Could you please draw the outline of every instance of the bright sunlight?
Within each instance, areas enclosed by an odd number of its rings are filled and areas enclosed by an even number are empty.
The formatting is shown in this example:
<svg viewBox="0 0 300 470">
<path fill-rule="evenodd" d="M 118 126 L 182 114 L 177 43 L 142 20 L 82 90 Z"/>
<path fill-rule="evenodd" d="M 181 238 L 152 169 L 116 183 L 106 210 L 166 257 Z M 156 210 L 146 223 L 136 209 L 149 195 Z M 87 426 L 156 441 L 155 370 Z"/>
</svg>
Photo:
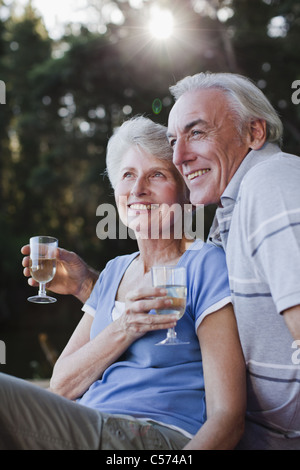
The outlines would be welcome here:
<svg viewBox="0 0 300 470">
<path fill-rule="evenodd" d="M 152 35 L 157 39 L 167 39 L 171 36 L 173 32 L 174 20 L 171 11 L 165 9 L 161 9 L 157 7 L 154 7 L 151 12 L 151 18 L 149 24 L 149 28 Z"/>
</svg>

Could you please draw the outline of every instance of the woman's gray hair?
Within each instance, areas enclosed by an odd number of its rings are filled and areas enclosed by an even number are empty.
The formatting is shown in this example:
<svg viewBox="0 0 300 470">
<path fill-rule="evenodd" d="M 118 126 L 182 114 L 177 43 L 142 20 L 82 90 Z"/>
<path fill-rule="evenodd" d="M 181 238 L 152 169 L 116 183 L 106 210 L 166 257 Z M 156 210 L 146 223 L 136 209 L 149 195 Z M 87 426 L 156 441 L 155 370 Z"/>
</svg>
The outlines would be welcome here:
<svg viewBox="0 0 300 470">
<path fill-rule="evenodd" d="M 229 73 L 218 73 L 202 72 L 192 76 L 188 76 L 181 80 L 175 85 L 170 87 L 170 91 L 176 101 L 185 93 L 191 91 L 195 91 L 199 89 L 216 88 L 224 91 L 228 97 L 230 106 L 237 116 L 237 121 L 240 134 L 241 136 L 245 125 L 256 119 L 262 119 L 266 121 L 267 137 L 267 141 L 280 144 L 282 139 L 283 129 L 282 123 L 275 110 L 261 90 L 249 79 L 241 75 Z"/>
<path fill-rule="evenodd" d="M 113 189 L 116 186 L 122 159 L 124 155 L 131 147 L 138 146 L 155 157 L 172 162 L 173 153 L 166 136 L 167 128 L 161 124 L 155 123 L 151 120 L 142 116 L 137 116 L 123 123 L 115 132 L 109 140 L 107 148 L 106 160 L 107 173 Z M 181 176 L 174 166 L 174 173 L 179 179 L 183 181 Z"/>
</svg>

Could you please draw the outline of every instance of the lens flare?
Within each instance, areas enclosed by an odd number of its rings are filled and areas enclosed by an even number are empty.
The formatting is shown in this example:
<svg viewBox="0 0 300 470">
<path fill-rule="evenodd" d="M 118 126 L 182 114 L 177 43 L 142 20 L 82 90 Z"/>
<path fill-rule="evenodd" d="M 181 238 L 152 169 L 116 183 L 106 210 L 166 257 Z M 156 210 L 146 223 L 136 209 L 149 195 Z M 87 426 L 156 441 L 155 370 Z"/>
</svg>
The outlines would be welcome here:
<svg viewBox="0 0 300 470">
<path fill-rule="evenodd" d="M 167 39 L 173 34 L 174 21 L 172 13 L 168 10 L 164 10 L 156 7 L 152 10 L 151 14 L 151 18 L 149 24 L 149 28 L 152 35 L 154 37 L 157 39 Z"/>
<path fill-rule="evenodd" d="M 158 98 L 154 99 L 154 100 L 152 104 L 152 109 L 155 114 L 159 114 L 161 112 L 162 108 L 162 103 L 160 99 Z"/>
</svg>

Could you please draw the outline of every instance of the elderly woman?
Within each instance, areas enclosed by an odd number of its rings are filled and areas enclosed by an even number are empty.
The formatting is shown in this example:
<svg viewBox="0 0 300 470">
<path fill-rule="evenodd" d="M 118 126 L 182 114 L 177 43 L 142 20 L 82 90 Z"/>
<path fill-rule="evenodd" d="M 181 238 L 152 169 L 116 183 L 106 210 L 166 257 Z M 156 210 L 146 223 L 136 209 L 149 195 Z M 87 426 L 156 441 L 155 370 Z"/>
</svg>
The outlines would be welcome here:
<svg viewBox="0 0 300 470">
<path fill-rule="evenodd" d="M 109 142 L 107 153 L 107 169 L 115 193 L 116 203 L 123 222 L 136 230 L 139 252 L 118 257 L 110 261 L 100 275 L 90 296 L 83 306 L 84 315 L 54 367 L 51 385 L 52 393 L 25 385 L 21 381 L 0 377 L 0 447 L 23 448 L 157 449 L 233 449 L 243 433 L 245 405 L 245 369 L 234 315 L 230 301 L 224 252 L 217 247 L 207 245 L 200 240 L 193 241 L 175 236 L 176 226 L 180 221 L 171 209 L 174 205 L 182 207 L 187 200 L 185 185 L 172 163 L 172 155 L 165 137 L 165 128 L 142 117 L 125 122 Z M 148 314 L 154 309 L 166 308 L 172 302 L 164 289 L 151 287 L 150 267 L 158 264 L 186 266 L 188 280 L 186 312 L 177 325 L 180 336 L 188 340 L 189 344 L 177 346 L 155 346 L 165 335 L 165 329 L 177 324 L 177 316 Z M 60 277 L 67 263 L 62 261 L 57 272 Z M 158 235 L 151 238 L 154 223 Z M 14 422 L 15 430 L 7 427 Z M 17 432 L 20 427 L 27 435 Z M 26 418 L 21 417 L 26 407 Z M 70 255 L 76 265 L 76 256 Z M 3 439 L 3 429 L 7 434 Z M 168 228 L 168 237 L 164 236 Z"/>
</svg>

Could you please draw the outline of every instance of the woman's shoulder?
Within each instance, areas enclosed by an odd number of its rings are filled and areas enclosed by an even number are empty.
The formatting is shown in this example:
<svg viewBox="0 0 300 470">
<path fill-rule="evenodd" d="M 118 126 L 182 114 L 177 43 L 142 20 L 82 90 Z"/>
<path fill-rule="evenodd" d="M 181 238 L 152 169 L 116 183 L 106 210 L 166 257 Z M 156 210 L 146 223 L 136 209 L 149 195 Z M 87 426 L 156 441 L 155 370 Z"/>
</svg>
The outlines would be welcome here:
<svg viewBox="0 0 300 470">
<path fill-rule="evenodd" d="M 192 259 L 194 259 L 198 257 L 214 256 L 219 257 L 225 257 L 225 253 L 223 249 L 222 248 L 210 243 L 205 242 L 201 239 L 195 239 L 193 243 L 190 244 L 185 253 L 186 255 Z"/>
<path fill-rule="evenodd" d="M 200 274 L 212 270 L 226 269 L 226 257 L 225 253 L 223 249 L 212 244 L 207 243 L 199 239 L 194 241 L 186 251 L 182 259 L 182 263 L 186 265 L 188 271 L 193 272 Z"/>
<path fill-rule="evenodd" d="M 108 261 L 104 269 L 104 271 L 108 271 L 112 269 L 122 268 L 127 265 L 140 253 L 138 252 L 128 254 L 120 255 Z"/>
</svg>

